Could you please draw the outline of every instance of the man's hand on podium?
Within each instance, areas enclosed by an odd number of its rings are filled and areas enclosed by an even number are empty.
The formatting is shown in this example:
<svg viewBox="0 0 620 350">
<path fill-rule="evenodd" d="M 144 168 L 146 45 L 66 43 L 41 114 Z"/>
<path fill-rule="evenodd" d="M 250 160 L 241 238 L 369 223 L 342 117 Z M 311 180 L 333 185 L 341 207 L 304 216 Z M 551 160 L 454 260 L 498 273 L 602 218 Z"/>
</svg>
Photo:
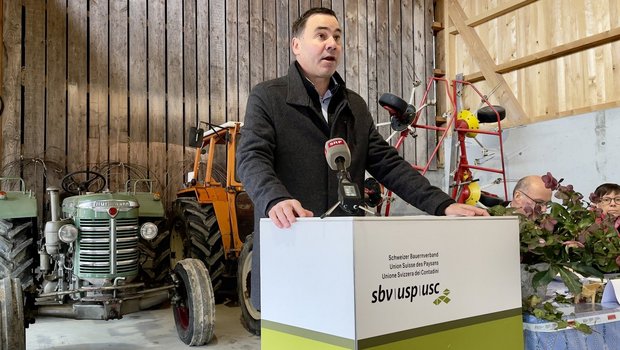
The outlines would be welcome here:
<svg viewBox="0 0 620 350">
<path fill-rule="evenodd" d="M 314 217 L 313 212 L 312 212 L 303 208 L 300 202 L 296 200 L 292 199 L 288 199 L 278 203 L 271 208 L 268 213 L 269 217 L 275 225 L 279 228 L 288 228 L 296 221 L 296 217 Z"/>
<path fill-rule="evenodd" d="M 313 212 L 304 209 L 299 201 L 292 199 L 288 199 L 278 203 L 271 208 L 268 214 L 273 223 L 279 228 L 288 228 L 295 222 L 297 217 L 312 217 L 314 216 Z M 465 204 L 455 203 L 447 207 L 445 211 L 446 216 L 489 216 L 488 212 L 484 209 Z"/>
<path fill-rule="evenodd" d="M 489 216 L 489 213 L 484 209 L 469 205 L 460 203 L 454 203 L 447 207 L 445 211 L 445 216 Z"/>
</svg>

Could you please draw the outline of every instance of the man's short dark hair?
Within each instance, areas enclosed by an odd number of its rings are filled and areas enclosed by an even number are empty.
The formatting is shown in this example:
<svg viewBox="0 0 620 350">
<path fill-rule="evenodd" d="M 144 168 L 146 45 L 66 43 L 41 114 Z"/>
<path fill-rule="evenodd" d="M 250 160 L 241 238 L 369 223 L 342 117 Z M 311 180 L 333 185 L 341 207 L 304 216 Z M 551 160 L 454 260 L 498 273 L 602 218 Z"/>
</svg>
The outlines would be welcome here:
<svg viewBox="0 0 620 350">
<path fill-rule="evenodd" d="M 615 183 L 604 183 L 597 187 L 594 193 L 596 197 L 600 198 L 601 197 L 608 194 L 613 193 L 620 194 L 620 185 L 619 185 Z"/>
<path fill-rule="evenodd" d="M 329 15 L 337 18 L 337 17 L 334 11 L 328 8 L 320 7 L 315 7 L 317 8 L 312 8 L 308 10 L 293 23 L 292 28 L 292 37 L 298 37 L 301 35 L 305 28 L 307 21 L 312 15 L 321 14 Z"/>
</svg>

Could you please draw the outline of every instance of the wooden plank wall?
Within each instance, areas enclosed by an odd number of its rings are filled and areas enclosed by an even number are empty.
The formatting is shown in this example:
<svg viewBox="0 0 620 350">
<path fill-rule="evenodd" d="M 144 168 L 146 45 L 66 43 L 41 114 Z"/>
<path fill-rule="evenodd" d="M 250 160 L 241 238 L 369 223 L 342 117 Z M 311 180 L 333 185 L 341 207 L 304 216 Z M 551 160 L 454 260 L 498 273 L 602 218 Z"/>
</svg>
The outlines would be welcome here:
<svg viewBox="0 0 620 350">
<path fill-rule="evenodd" d="M 620 106 L 620 41 L 618 35 L 620 28 L 620 2 L 613 0 L 592 1 L 588 0 L 545 0 L 531 1 L 499 0 L 488 1 L 470 0 L 457 0 L 468 18 L 480 18 L 498 9 L 516 5 L 520 8 L 473 27 L 497 66 L 525 58 L 535 59 L 537 55 L 548 54 L 555 48 L 575 46 L 597 35 L 610 35 L 617 38 L 608 43 L 561 56 L 551 60 L 503 74 L 504 79 L 526 113 L 526 118 L 515 120 L 508 117 L 505 126 L 526 124 Z M 472 75 L 481 70 L 466 44 L 457 33 L 451 39 L 453 43 L 448 43 L 438 50 L 446 51 L 446 68 L 451 79 L 457 72 Z M 463 107 L 477 109 L 480 99 L 471 93 L 466 93 Z M 495 88 L 483 80 L 474 85 L 483 93 L 490 93 Z M 492 97 L 491 102 L 498 103 Z"/>
<path fill-rule="evenodd" d="M 242 121 L 249 90 L 257 83 L 285 74 L 293 57 L 289 48 L 291 24 L 298 16 L 311 7 L 323 6 L 335 9 L 344 32 L 345 54 L 339 70 L 350 88 L 360 93 L 378 122 L 388 121 L 388 113 L 378 105 L 378 97 L 386 91 L 408 99 L 415 79 L 426 81 L 432 71 L 433 40 L 431 26 L 434 14 L 432 0 L 166 0 L 70 0 L 29 0 L 1 1 L 3 12 L 4 57 L 2 78 L 5 109 L 1 119 L 0 154 L 3 175 L 23 176 L 41 199 L 45 187 L 59 184 L 62 175 L 72 171 L 115 165 L 118 171 L 108 173 L 111 190 L 121 189 L 129 171 L 123 165 L 138 167 L 160 183 L 157 188 L 169 202 L 181 186 L 193 160 L 192 150 L 185 147 L 188 129 L 202 120 L 217 124 L 229 121 Z M 428 144 L 434 146 L 434 134 L 424 135 L 416 139 L 408 138 L 403 154 L 412 162 L 426 162 Z M 42 160 L 60 170 L 45 174 L 41 167 L 30 168 L 22 158 Z M 379 129 L 386 138 L 391 133 L 388 126 Z M 423 88 L 416 92 L 416 102 L 422 97 Z"/>
<path fill-rule="evenodd" d="M 3 0 L 0 0 L 0 42 L 4 43 L 4 11 L 5 13 L 4 7 Z M 3 92 L 1 88 L 3 84 L 3 75 L 4 67 L 3 69 L 4 46 L 0 50 L 0 98 L 3 98 L 2 93 Z M 0 159 L 2 159 L 3 135 L 2 130 L 0 130 Z M 2 111 L 4 108 L 4 100 L 2 100 Z M 0 126 L 3 125 L 0 119 Z M 0 115 L 1 117 L 1 112 Z"/>
</svg>

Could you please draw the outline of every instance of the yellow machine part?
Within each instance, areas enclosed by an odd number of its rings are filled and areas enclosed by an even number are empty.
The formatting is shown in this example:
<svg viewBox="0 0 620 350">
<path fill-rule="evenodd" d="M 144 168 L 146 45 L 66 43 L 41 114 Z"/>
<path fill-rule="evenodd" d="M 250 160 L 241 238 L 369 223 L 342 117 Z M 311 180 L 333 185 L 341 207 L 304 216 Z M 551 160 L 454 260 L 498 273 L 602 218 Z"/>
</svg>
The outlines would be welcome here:
<svg viewBox="0 0 620 350">
<path fill-rule="evenodd" d="M 469 195 L 465 201 L 465 203 L 471 205 L 475 205 L 480 200 L 481 196 L 481 189 L 478 183 L 479 182 L 472 182 L 465 186 L 467 186 L 469 190 Z"/>
<path fill-rule="evenodd" d="M 475 115 L 470 111 L 466 109 L 464 109 L 459 112 L 457 116 L 457 120 L 462 120 L 466 122 L 468 127 L 466 128 L 473 130 L 478 130 L 479 128 L 479 121 Z M 466 136 L 471 138 L 476 137 L 477 133 L 473 132 L 467 132 Z"/>
</svg>

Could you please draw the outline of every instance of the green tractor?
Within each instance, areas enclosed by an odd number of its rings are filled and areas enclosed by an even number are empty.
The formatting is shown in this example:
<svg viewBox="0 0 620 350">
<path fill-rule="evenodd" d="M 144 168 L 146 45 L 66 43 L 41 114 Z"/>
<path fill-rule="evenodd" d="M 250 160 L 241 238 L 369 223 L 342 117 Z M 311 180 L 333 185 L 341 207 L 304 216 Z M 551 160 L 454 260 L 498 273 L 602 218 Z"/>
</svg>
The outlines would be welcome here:
<svg viewBox="0 0 620 350">
<path fill-rule="evenodd" d="M 31 191 L 27 191 L 23 179 L 11 177 L 0 177 L 0 327 L 0 349 L 25 349 L 24 310 L 25 299 L 22 290 L 31 293 L 35 291 L 34 270 L 37 254 L 36 246 L 37 234 L 37 199 Z M 19 190 L 15 191 L 3 190 L 3 188 L 13 188 L 19 182 Z M 28 298 L 28 303 L 32 304 L 32 300 Z"/>
<path fill-rule="evenodd" d="M 71 195 L 60 202 L 60 188 L 48 187 L 51 216 L 42 233 L 33 237 L 31 241 L 18 240 L 36 255 L 30 255 L 31 265 L 24 271 L 17 271 L 4 275 L 0 287 L 4 289 L 5 299 L 0 308 L 3 338 L 1 349 L 24 349 L 25 336 L 24 327 L 33 322 L 37 315 L 104 320 L 119 319 L 128 314 L 155 306 L 167 300 L 171 302 L 178 335 L 183 342 L 189 345 L 204 345 L 213 337 L 214 313 L 214 296 L 208 272 L 202 261 L 195 259 L 184 259 L 177 262 L 173 269 L 169 269 L 169 261 L 159 263 L 156 258 L 168 241 L 160 246 L 164 216 L 164 208 L 158 194 L 151 191 L 137 192 L 127 183 L 125 192 L 112 193 L 106 189 L 106 177 L 93 171 L 77 171 L 64 177 L 61 184 L 64 191 Z M 152 181 L 144 179 L 136 182 L 146 182 L 152 190 Z"/>
</svg>

